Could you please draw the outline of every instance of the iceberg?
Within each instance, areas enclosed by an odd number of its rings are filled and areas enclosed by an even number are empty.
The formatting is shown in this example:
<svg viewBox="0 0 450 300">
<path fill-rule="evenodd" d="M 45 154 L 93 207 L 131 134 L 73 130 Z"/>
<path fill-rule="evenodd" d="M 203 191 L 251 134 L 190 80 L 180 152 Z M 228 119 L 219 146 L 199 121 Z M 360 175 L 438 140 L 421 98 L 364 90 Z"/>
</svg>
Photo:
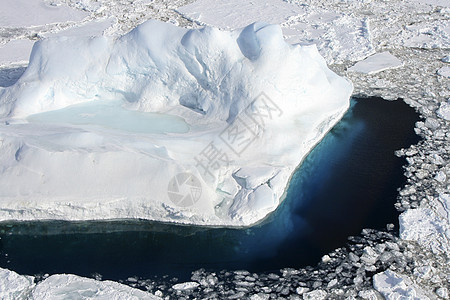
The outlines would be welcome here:
<svg viewBox="0 0 450 300">
<path fill-rule="evenodd" d="M 210 27 L 187 29 L 150 19 L 121 37 L 50 37 L 35 43 L 25 72 L 14 85 L 0 90 L 0 220 L 78 220 L 139 219 L 211 226 L 248 226 L 259 222 L 278 207 L 282 200 L 291 175 L 307 154 L 340 119 L 348 108 L 353 87 L 350 81 L 332 72 L 314 46 L 291 45 L 285 42 L 279 26 L 257 22 L 232 32 Z"/>
</svg>

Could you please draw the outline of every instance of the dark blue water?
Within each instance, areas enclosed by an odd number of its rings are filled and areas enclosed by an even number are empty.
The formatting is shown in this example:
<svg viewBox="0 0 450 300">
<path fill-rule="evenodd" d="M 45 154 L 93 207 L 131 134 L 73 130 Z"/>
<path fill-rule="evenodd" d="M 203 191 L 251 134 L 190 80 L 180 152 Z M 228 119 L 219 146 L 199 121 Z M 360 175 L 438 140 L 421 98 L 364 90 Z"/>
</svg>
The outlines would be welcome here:
<svg viewBox="0 0 450 300">
<path fill-rule="evenodd" d="M 394 155 L 394 151 L 418 142 L 418 138 L 413 131 L 414 125 L 419 119 L 414 110 L 401 101 L 388 102 L 377 98 L 353 99 L 351 108 L 341 121 L 308 156 L 292 178 L 285 201 L 264 223 L 247 229 L 220 229 L 180 226 L 139 221 L 93 222 L 41 222 L 0 224 L 0 266 L 14 270 L 22 274 L 71 273 L 86 276 L 99 273 L 106 279 L 120 280 L 133 276 L 144 278 L 167 275 L 185 280 L 189 278 L 192 271 L 201 268 L 213 271 L 243 269 L 255 272 L 271 271 L 286 267 L 300 267 L 316 264 L 325 253 L 344 245 L 349 235 L 358 235 L 363 228 L 383 229 L 387 223 L 397 224 L 398 215 L 394 207 L 398 190 L 405 182 L 402 166 L 405 162 Z"/>
</svg>

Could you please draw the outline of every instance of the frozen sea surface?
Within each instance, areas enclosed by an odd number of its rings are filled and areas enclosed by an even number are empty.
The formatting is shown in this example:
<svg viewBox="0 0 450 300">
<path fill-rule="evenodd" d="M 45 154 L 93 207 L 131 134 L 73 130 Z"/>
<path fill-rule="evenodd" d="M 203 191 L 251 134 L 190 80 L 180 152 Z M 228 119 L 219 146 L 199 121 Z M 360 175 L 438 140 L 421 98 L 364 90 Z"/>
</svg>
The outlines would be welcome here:
<svg viewBox="0 0 450 300">
<path fill-rule="evenodd" d="M 376 0 L 346 0 L 340 1 L 318 0 L 287 1 L 300 6 L 311 12 L 312 18 L 306 19 L 288 13 L 285 17 L 289 18 L 282 28 L 293 27 L 286 35 L 293 39 L 307 39 L 312 36 L 320 46 L 329 44 L 339 32 L 345 33 L 346 24 L 361 25 L 348 28 L 354 35 L 352 39 L 358 37 L 358 31 L 365 34 L 360 36 L 364 46 L 357 49 L 342 48 L 339 42 L 325 52 L 336 50 L 333 55 L 344 60 L 343 64 L 335 64 L 331 67 L 340 74 L 350 77 L 355 84 L 355 95 L 379 95 L 386 99 L 404 97 L 406 102 L 418 109 L 421 115 L 430 119 L 425 123 L 433 128 L 426 127 L 424 122 L 419 122 L 416 130 L 427 141 L 418 146 L 400 152 L 408 157 L 407 175 L 410 183 L 402 192 L 398 204 L 399 209 L 422 208 L 411 212 L 411 216 L 430 209 L 435 213 L 423 214 L 433 225 L 449 227 L 448 217 L 440 213 L 445 204 L 442 200 L 449 195 L 448 174 L 448 129 L 450 116 L 447 102 L 449 97 L 448 78 L 443 75 L 448 62 L 449 10 L 450 2 L 445 0 L 384 1 Z M 15 72 L 24 73 L 20 66 L 16 69 L 14 63 L 27 61 L 33 40 L 40 36 L 82 26 L 92 21 L 112 16 L 119 20 L 105 31 L 113 35 L 123 34 L 149 18 L 158 19 L 190 28 L 197 25 L 180 16 L 174 10 L 195 1 L 190 0 L 171 0 L 153 1 L 143 0 L 99 1 L 59 0 L 44 1 L 58 5 L 65 11 L 69 7 L 87 12 L 89 16 L 82 21 L 73 22 L 66 19 L 59 23 L 49 24 L 52 16 L 40 13 L 38 17 L 46 21 L 38 26 L 1 28 L 0 41 L 2 45 L 9 41 L 26 40 L 17 47 L 6 44 L 6 50 L 0 49 L 1 64 L 5 69 L 0 69 L 0 86 L 7 86 L 14 83 Z M 449 270 L 442 272 L 446 264 L 440 264 L 437 269 L 426 266 L 438 264 L 440 256 L 432 255 L 427 251 L 443 249 L 435 241 L 442 241 L 448 248 L 448 239 L 442 231 L 435 235 L 417 236 L 421 247 L 401 255 L 410 255 L 416 267 L 429 270 L 426 277 L 400 265 L 396 265 L 399 270 L 425 289 L 431 297 L 448 297 L 448 289 L 443 287 L 448 281 Z M 364 74 L 346 71 L 354 64 L 353 58 L 358 60 L 372 51 L 380 52 L 388 51 L 405 63 L 402 67 L 383 71 L 375 74 Z M 372 291 L 361 291 L 361 283 L 355 281 L 344 291 L 348 297 L 376 296 Z M 320 17 L 324 12 L 339 17 L 331 23 L 314 19 L 314 15 Z M 22 4 L 13 14 L 20 16 L 26 8 L 27 1 L 6 1 Z M 411 219 L 409 232 L 414 233 L 418 223 Z M 279 10 L 268 11 L 273 16 L 280 18 Z M 401 290 L 402 286 L 391 285 L 388 290 Z M 246 18 L 255 14 L 246 10 L 242 15 Z M 359 274 L 349 271 L 350 279 L 354 279 Z M 241 1 L 238 8 L 254 1 Z M 326 291 L 340 291 L 333 287 L 327 287 Z M 26 21 L 16 17 L 15 20 L 22 22 Z M 383 290 L 385 297 L 390 293 Z M 273 2 L 282 4 L 282 0 Z"/>
</svg>

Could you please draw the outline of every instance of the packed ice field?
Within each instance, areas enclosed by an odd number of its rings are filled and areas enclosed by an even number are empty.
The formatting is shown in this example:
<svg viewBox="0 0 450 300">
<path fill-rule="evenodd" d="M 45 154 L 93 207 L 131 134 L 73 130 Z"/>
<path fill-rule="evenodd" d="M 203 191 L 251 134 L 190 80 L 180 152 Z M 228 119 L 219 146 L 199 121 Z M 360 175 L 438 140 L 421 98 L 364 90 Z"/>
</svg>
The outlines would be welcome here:
<svg viewBox="0 0 450 300">
<path fill-rule="evenodd" d="M 419 145 L 397 150 L 396 155 L 408 157 L 405 169 L 408 183 L 400 192 L 396 206 L 400 213 L 400 235 L 366 229 L 360 236 L 351 238 L 349 248 L 339 249 L 325 256 L 319 265 L 298 270 L 286 269 L 277 274 L 252 274 L 245 271 L 220 273 L 194 272 L 191 282 L 172 284 L 133 278 L 121 283 L 61 274 L 36 278 L 1 268 L 0 293 L 3 299 L 106 298 L 194 298 L 267 299 L 271 298 L 314 299 L 449 299 L 450 175 L 449 152 L 450 88 L 450 9 L 448 1 L 432 0 L 396 1 L 261 1 L 90 1 L 0 0 L 0 105 L 1 185 L 0 216 L 2 221 L 49 219 L 80 220 L 126 218 L 139 218 L 199 225 L 248 226 L 262 219 L 279 205 L 290 176 L 305 155 L 340 118 L 347 108 L 349 95 L 380 96 L 388 100 L 405 101 L 422 115 L 423 121 L 416 124 L 415 132 L 423 138 Z M 257 152 L 241 145 L 232 145 L 229 152 L 233 159 L 216 169 L 194 174 L 211 188 L 202 190 L 205 201 L 198 199 L 188 206 L 169 197 L 166 201 L 149 201 L 141 195 L 167 195 L 167 183 L 175 174 L 192 173 L 197 169 L 189 169 L 211 144 L 231 146 L 222 133 L 240 122 L 253 122 L 264 134 L 252 131 Z M 258 102 L 277 112 L 263 123 L 251 117 Z M 120 175 L 109 177 L 111 164 L 128 165 Z M 139 122 L 155 112 L 150 132 Z M 304 115 L 314 115 L 301 125 L 290 121 Z M 146 169 L 162 169 L 159 175 L 148 179 Z M 64 183 L 75 181 L 85 188 L 72 190 Z M 91 199 L 101 199 L 107 206 L 91 206 Z M 51 170 L 45 176 L 61 179 L 46 181 L 42 177 L 43 170 Z M 63 175 L 58 167 L 63 162 L 70 166 Z M 121 104 L 91 100 L 116 100 L 122 95 Z M 83 171 L 85 182 L 80 178 L 69 170 Z M 190 96 L 179 99 L 193 86 L 197 86 Z M 102 194 L 105 189 L 113 189 L 113 197 Z M 137 53 L 146 60 L 138 61 L 131 59 Z M 68 195 L 77 200 L 74 205 L 64 197 Z M 296 133 L 283 137 L 276 132 L 292 132 Z M 286 146 L 263 148 L 269 143 Z M 303 92 L 305 102 L 295 103 Z M 66 151 L 75 151 L 77 155 L 65 156 Z M 67 124 L 67 115 L 77 116 Z M 124 122 L 112 122 L 118 115 Z M 217 60 L 217 52 L 226 54 Z M 144 136 L 146 142 L 137 142 Z"/>
</svg>

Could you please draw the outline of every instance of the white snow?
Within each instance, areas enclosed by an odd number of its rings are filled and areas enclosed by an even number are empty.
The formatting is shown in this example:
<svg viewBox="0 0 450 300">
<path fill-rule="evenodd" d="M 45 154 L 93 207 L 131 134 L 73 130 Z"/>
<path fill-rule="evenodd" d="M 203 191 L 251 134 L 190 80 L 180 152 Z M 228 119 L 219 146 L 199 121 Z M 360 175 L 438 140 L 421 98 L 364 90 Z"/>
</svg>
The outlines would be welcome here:
<svg viewBox="0 0 450 300">
<path fill-rule="evenodd" d="M 3 90 L 0 100 L 0 112 L 4 119 L 0 126 L 0 220 L 64 219 L 69 220 L 137 218 L 194 224 L 238 226 L 255 224 L 279 205 L 291 174 L 309 151 L 341 117 L 348 107 L 352 86 L 350 82 L 330 71 L 314 46 L 292 46 L 284 41 L 279 26 L 257 23 L 229 32 L 210 27 L 190 30 L 157 21 L 148 21 L 120 38 L 98 37 L 52 37 L 35 43 L 27 70 L 16 84 Z"/>
<path fill-rule="evenodd" d="M 30 276 L 26 276 L 17 274 L 16 272 L 1 268 L 0 269 L 0 299 L 7 300 L 26 299 L 34 285 L 34 278 Z"/>
<path fill-rule="evenodd" d="M 17 40 L 12 40 L 3 45 L 0 44 L 0 67 L 8 66 L 12 64 L 19 65 L 24 65 L 28 64 L 30 55 L 35 41 L 27 39 L 19 39 Z M 68 37 L 75 37 L 100 36 L 117 23 L 116 19 L 112 17 L 88 22 L 80 26 L 72 26 L 67 29 L 56 32 L 48 31 L 41 36 L 46 38 L 59 36 Z"/>
<path fill-rule="evenodd" d="M 23 65 L 27 65 L 32 48 L 34 44 L 34 41 L 28 40 L 13 40 L 4 45 L 0 45 L 0 67 L 4 66 L 8 66 L 12 64 Z"/>
<path fill-rule="evenodd" d="M 427 4 L 435 6 L 450 7 L 450 2 L 447 0 L 413 0 L 413 2 L 415 2 Z"/>
<path fill-rule="evenodd" d="M 437 111 L 437 115 L 442 118 L 448 121 L 450 121 L 450 101 L 446 102 L 441 102 L 440 105 L 439 109 Z"/>
<path fill-rule="evenodd" d="M 360 73 L 371 74 L 377 73 L 388 69 L 395 68 L 399 67 L 403 65 L 401 61 L 397 58 L 388 52 L 381 52 L 383 53 L 378 53 L 371 56 L 363 60 L 358 62 L 353 66 L 349 68 L 349 71 L 360 72 Z"/>
<path fill-rule="evenodd" d="M 406 276 L 397 273 L 391 270 L 388 270 L 384 272 L 374 275 L 373 280 L 374 288 L 380 292 L 384 296 L 386 300 L 400 300 L 404 299 L 415 300 L 423 300 L 430 299 L 424 291 L 419 287 L 411 281 L 411 279 Z"/>
<path fill-rule="evenodd" d="M 172 286 L 173 289 L 176 290 L 184 291 L 187 290 L 191 290 L 196 289 L 199 285 L 199 283 L 195 282 L 186 282 L 182 283 L 179 283 Z"/>
<path fill-rule="evenodd" d="M 406 47 L 430 49 L 441 48 L 450 48 L 450 24 L 448 21 L 439 20 L 435 21 L 426 21 L 406 26 L 405 30 L 404 30 L 397 35 L 393 35 L 392 42 Z"/>
<path fill-rule="evenodd" d="M 446 206 L 440 208 L 447 211 L 444 216 L 438 217 L 432 209 L 421 208 L 408 210 L 402 213 L 399 218 L 400 228 L 400 237 L 405 240 L 413 240 L 424 246 L 430 248 L 435 253 L 449 253 L 450 251 L 449 245 L 450 235 L 450 224 L 440 223 L 440 219 L 448 217 L 448 213 L 449 207 L 447 202 Z"/>
<path fill-rule="evenodd" d="M 50 299 L 54 300 L 61 299 L 87 299 L 110 300 L 134 299 L 137 300 L 155 300 L 160 298 L 146 292 L 112 281 L 100 281 L 93 279 L 67 274 L 59 274 L 57 275 L 53 275 L 40 282 L 31 292 L 31 299 Z"/>
<path fill-rule="evenodd" d="M 113 17 L 108 17 L 110 18 L 105 18 L 92 21 L 84 23 L 80 26 L 72 26 L 67 29 L 59 31 L 55 33 L 50 32 L 50 33 L 43 34 L 43 37 L 66 36 L 66 37 L 73 36 L 85 37 L 86 36 L 99 36 L 103 35 L 106 31 L 117 23 L 117 19 Z"/>
<path fill-rule="evenodd" d="M 0 26 L 9 27 L 22 27 L 35 26 L 53 23 L 71 21 L 80 21 L 86 17 L 88 13 L 73 9 L 65 5 L 54 6 L 46 4 L 43 0 L 1 0 L 0 21 Z"/>
<path fill-rule="evenodd" d="M 445 66 L 438 69 L 437 74 L 444 77 L 449 78 L 450 78 L 450 67 L 446 66 Z"/>
<path fill-rule="evenodd" d="M 37 284 L 34 283 L 34 277 L 30 276 L 20 275 L 12 271 L 0 268 L 0 298 L 4 300 L 31 299 L 49 300 L 66 299 L 85 299 L 108 300 L 137 299 L 153 300 L 162 299 L 153 294 L 124 285 L 116 282 L 108 281 L 100 281 L 74 275 L 59 274 L 50 276 Z"/>
<path fill-rule="evenodd" d="M 374 92 L 374 89 L 364 89 L 365 82 L 378 88 L 383 94 L 421 100 L 420 92 L 431 89 L 436 96 L 438 117 L 450 121 L 450 106 L 446 89 L 436 92 L 436 85 L 429 80 L 438 77 L 438 85 L 445 86 L 446 67 L 442 68 L 442 62 L 448 62 L 448 54 L 441 50 L 449 48 L 448 0 L 415 0 L 407 1 L 338 0 L 336 1 L 290 1 L 296 5 L 278 0 L 254 1 L 200 1 L 179 9 L 186 16 L 201 23 L 235 30 L 254 21 L 280 23 L 288 43 L 315 44 L 328 63 L 345 63 L 342 72 L 353 62 L 361 60 L 376 52 L 388 50 L 405 63 L 404 67 L 394 71 L 394 76 L 386 77 L 385 74 L 347 74 L 355 78 L 360 93 Z M 168 128 L 167 137 L 160 138 L 162 123 L 153 122 L 153 128 L 135 124 L 132 128 L 114 126 L 112 122 L 92 124 L 95 117 L 91 111 L 80 112 L 77 116 L 49 112 L 29 117 L 27 120 L 8 120 L 9 126 L 0 126 L 1 172 L 10 172 L 8 176 L 24 176 L 26 180 L 35 178 L 30 189 L 10 191 L 23 194 L 22 198 L 45 185 L 50 190 L 49 178 L 55 178 L 61 171 L 61 165 L 73 170 L 73 174 L 65 170 L 60 182 L 55 182 L 72 194 L 83 193 L 76 190 L 71 182 L 86 181 L 87 193 L 100 194 L 110 179 L 115 188 L 112 191 L 116 197 L 109 200 L 96 198 L 79 204 L 62 196 L 54 203 L 23 201 L 23 209 L 35 204 L 36 211 L 27 211 L 18 217 L 23 219 L 63 218 L 72 213 L 75 219 L 91 218 L 93 214 L 107 217 L 133 216 L 131 212 L 142 211 L 146 219 L 149 211 L 159 211 L 145 197 L 131 205 L 121 195 L 137 189 L 144 190 L 147 182 L 158 176 L 152 176 L 148 170 L 153 170 L 155 161 L 149 161 L 148 156 L 163 157 L 166 161 L 180 159 L 180 152 L 193 152 L 191 147 L 178 146 L 177 129 Z M 3 87 L 14 82 L 21 70 L 16 65 L 26 64 L 35 35 L 51 37 L 52 35 L 97 36 L 104 32 L 116 34 L 133 27 L 149 17 L 161 18 L 170 22 L 191 26 L 171 10 L 187 1 L 3 0 L 0 11 L 0 80 Z M 441 251 L 449 244 L 444 232 L 448 225 L 449 195 L 441 192 L 431 203 L 441 203 L 432 210 L 414 210 L 402 216 L 402 236 L 419 241 L 425 248 Z M 229 216 L 233 204 L 230 195 L 235 195 L 241 187 L 257 188 L 258 182 L 269 183 L 281 191 L 288 180 L 290 171 L 280 172 L 269 164 L 244 166 L 236 162 L 236 168 L 217 182 L 217 190 L 212 195 L 226 196 L 215 211 L 221 221 Z M 389 282 L 376 286 L 385 296 L 396 299 L 417 293 L 405 287 L 403 276 L 388 271 L 376 278 Z M 208 224 L 212 219 L 198 217 L 188 209 L 182 211 L 170 202 L 161 203 L 159 218 Z M 2 281 L 12 290 L 0 289 L 0 298 L 16 298 L 14 293 L 28 290 L 33 278 L 2 270 L 2 278 L 10 276 L 11 281 Z M 64 126 L 38 117 L 72 117 L 76 120 Z M 223 142 L 212 129 L 198 143 L 204 143 L 214 136 L 213 141 Z M 129 185 L 132 178 L 142 178 L 132 184 L 127 192 L 118 173 L 131 179 L 124 183 Z M 180 115 L 180 106 L 161 117 L 166 120 Z M 445 184 L 444 167 L 434 176 Z M 436 294 L 445 298 L 449 292 L 443 288 L 436 290 Z M 102 170 L 93 182 L 89 182 L 94 170 Z M 439 58 L 433 57 L 433 51 L 425 51 L 421 49 L 439 49 Z M 286 149 L 298 147 L 290 144 L 291 137 L 286 138 Z M 210 126 L 207 121 L 190 131 L 196 133 L 199 127 Z M 261 204 L 268 204 L 273 198 L 265 197 Z M 154 135 L 134 132 L 154 130 Z M 83 117 L 89 119 L 89 124 L 80 124 Z M 76 177 L 78 170 L 91 171 Z M 263 191 L 269 187 L 268 183 L 259 188 Z M 276 142 L 279 152 L 284 144 Z M 44 216 L 40 213 L 40 209 L 48 213 Z M 49 6 L 48 3 L 57 3 L 58 6 Z M 153 187 L 147 187 L 153 196 Z"/>
<path fill-rule="evenodd" d="M 228 1 L 200 0 L 177 9 L 181 13 L 186 17 L 200 23 L 227 29 L 234 29 L 243 27 L 249 22 L 261 21 L 281 24 L 285 38 L 290 44 L 316 44 L 320 52 L 326 59 L 328 63 L 338 63 L 346 60 L 355 61 L 362 59 L 374 53 L 369 33 L 369 25 L 367 19 L 359 19 L 351 15 L 337 13 L 333 11 L 307 6 L 302 6 L 277 0 L 254 0 L 250 1 L 234 0 Z"/>
</svg>

